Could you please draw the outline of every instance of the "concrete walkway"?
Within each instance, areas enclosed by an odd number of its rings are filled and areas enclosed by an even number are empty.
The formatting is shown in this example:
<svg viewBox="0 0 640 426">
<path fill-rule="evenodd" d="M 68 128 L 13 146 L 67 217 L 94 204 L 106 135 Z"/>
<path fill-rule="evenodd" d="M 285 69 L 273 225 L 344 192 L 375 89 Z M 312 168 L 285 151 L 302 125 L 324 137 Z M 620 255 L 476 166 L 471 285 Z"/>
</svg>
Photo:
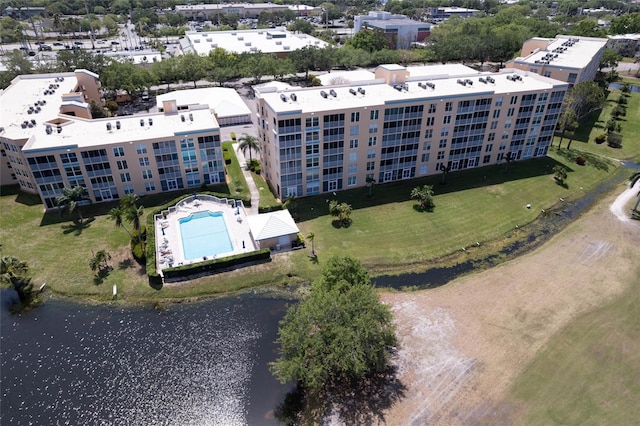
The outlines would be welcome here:
<svg viewBox="0 0 640 426">
<path fill-rule="evenodd" d="M 234 142 L 232 145 L 233 151 L 237 158 L 244 175 L 247 185 L 251 195 L 251 206 L 248 213 L 251 215 L 259 215 L 259 205 L 260 193 L 253 179 L 251 172 L 248 168 L 247 164 L 247 160 L 241 151 L 238 150 L 238 143 Z"/>
</svg>

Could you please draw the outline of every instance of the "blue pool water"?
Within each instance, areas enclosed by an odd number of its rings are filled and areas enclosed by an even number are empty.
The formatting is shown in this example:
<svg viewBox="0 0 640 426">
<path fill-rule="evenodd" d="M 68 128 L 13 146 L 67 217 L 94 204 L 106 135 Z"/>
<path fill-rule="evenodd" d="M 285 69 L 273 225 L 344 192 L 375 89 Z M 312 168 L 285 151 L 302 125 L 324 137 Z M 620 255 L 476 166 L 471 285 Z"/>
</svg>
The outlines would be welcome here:
<svg viewBox="0 0 640 426">
<path fill-rule="evenodd" d="M 197 212 L 184 219 L 180 219 L 180 230 L 185 260 L 200 259 L 204 257 L 210 257 L 224 253 L 231 252 L 233 249 L 222 213 L 218 212 Z"/>
</svg>

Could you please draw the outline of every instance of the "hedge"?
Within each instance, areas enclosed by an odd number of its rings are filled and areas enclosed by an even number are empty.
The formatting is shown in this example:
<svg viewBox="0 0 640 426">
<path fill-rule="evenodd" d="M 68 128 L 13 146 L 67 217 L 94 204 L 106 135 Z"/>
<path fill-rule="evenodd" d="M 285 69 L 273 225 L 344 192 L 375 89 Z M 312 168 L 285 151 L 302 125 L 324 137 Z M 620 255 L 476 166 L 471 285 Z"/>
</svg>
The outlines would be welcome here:
<svg viewBox="0 0 640 426">
<path fill-rule="evenodd" d="M 234 255 L 222 258 L 212 259 L 192 264 L 182 265 L 163 269 L 163 273 L 166 280 L 176 281 L 199 275 L 206 275 L 231 270 L 248 263 L 267 262 L 271 260 L 271 252 L 269 248 L 266 248 L 256 251 Z"/>
</svg>

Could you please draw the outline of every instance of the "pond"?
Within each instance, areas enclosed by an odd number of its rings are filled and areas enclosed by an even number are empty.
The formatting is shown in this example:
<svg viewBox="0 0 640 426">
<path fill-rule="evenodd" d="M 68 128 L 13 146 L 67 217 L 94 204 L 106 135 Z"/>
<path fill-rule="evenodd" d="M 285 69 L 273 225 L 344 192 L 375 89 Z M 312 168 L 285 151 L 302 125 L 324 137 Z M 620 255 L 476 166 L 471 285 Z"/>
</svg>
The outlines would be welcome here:
<svg viewBox="0 0 640 426">
<path fill-rule="evenodd" d="M 276 359 L 277 324 L 286 311 L 286 301 L 250 296 L 237 296 L 203 302 L 172 305 L 162 310 L 148 308 L 125 309 L 106 306 L 90 306 L 52 299 L 30 312 L 15 316 L 9 312 L 10 291 L 2 291 L 0 326 L 2 398 L 0 408 L 1 425 L 46 424 L 224 425 L 277 424 L 272 411 L 283 399 L 290 387 L 277 383 L 268 370 L 268 363 Z"/>
</svg>

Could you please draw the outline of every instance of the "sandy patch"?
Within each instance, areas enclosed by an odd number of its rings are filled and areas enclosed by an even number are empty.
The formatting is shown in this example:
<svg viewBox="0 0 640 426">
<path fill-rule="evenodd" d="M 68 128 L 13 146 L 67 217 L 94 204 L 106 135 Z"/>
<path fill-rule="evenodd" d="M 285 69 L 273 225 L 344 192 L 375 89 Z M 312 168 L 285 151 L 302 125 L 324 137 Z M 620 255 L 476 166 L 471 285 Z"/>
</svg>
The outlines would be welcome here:
<svg viewBox="0 0 640 426">
<path fill-rule="evenodd" d="M 387 413 L 386 420 L 389 425 L 444 424 L 448 425 L 508 423 L 519 408 L 500 405 L 509 387 L 551 337 L 578 315 L 606 302 L 622 292 L 635 269 L 640 251 L 640 224 L 626 219 L 625 207 L 638 190 L 628 189 L 618 197 L 605 200 L 553 239 L 534 252 L 486 271 L 459 279 L 442 288 L 412 293 L 384 293 L 381 299 L 391 305 L 396 319 L 401 345 L 397 362 L 401 379 L 407 388 L 406 397 Z"/>
</svg>

